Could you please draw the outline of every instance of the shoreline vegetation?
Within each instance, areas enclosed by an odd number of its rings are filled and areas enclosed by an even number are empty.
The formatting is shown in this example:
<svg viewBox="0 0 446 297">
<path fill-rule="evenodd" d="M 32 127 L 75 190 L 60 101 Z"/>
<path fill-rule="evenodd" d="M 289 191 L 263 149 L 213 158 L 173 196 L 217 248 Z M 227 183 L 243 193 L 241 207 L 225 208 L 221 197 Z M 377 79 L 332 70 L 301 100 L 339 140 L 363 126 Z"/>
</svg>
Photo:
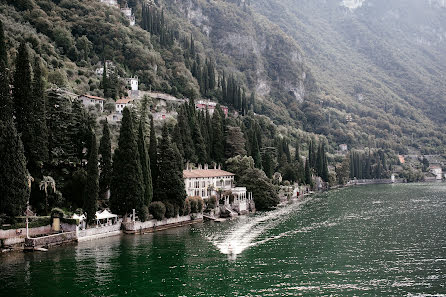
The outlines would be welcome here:
<svg viewBox="0 0 446 297">
<path fill-rule="evenodd" d="M 32 250 L 37 251 L 46 251 L 50 246 L 78 243 L 81 242 L 99 240 L 106 237 L 115 236 L 124 234 L 133 235 L 143 235 L 147 233 L 151 233 L 198 223 L 210 221 L 223 222 L 227 219 L 212 218 L 214 212 L 203 212 L 193 214 L 186 216 L 160 220 L 154 219 L 143 222 L 130 220 L 126 222 L 120 220 L 116 223 L 82 230 L 74 225 L 66 224 L 64 228 L 65 232 L 48 234 L 36 234 L 40 231 L 35 232 L 35 230 L 41 230 L 40 232 L 51 232 L 52 227 L 50 224 L 40 227 L 34 228 L 30 228 L 31 240 L 25 239 L 25 247 L 18 248 L 21 244 L 2 249 L 2 254 L 6 254 L 9 252 L 19 252 Z M 401 179 L 399 180 L 386 179 L 376 180 L 351 180 L 345 185 L 338 185 L 327 188 L 314 191 L 302 192 L 299 196 L 288 198 L 283 198 L 277 206 L 285 205 L 305 198 L 323 192 L 355 186 L 403 183 L 407 182 Z M 53 239 L 58 236 L 63 239 L 58 240 Z M 21 228 L 20 235 L 25 231 Z M 229 216 L 229 219 L 237 218 Z M 11 243 L 15 242 L 13 237 Z"/>
</svg>

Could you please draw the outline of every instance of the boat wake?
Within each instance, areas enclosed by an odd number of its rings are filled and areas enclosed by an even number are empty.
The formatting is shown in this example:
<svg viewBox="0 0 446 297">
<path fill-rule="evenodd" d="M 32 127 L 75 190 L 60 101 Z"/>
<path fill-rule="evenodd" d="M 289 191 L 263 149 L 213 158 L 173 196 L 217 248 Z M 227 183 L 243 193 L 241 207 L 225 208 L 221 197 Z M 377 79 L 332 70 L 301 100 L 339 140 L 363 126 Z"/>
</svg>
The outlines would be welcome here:
<svg viewBox="0 0 446 297">
<path fill-rule="evenodd" d="M 286 206 L 273 211 L 268 212 L 258 216 L 252 217 L 247 217 L 239 218 L 237 222 L 232 227 L 227 230 L 221 231 L 206 237 L 222 254 L 225 254 L 234 259 L 245 250 L 251 247 L 263 244 L 267 242 L 298 233 L 307 232 L 323 226 L 330 226 L 336 224 L 327 222 L 317 223 L 295 230 L 286 231 L 274 236 L 264 237 L 267 233 L 267 231 L 274 228 L 285 220 L 289 219 L 289 214 L 296 211 L 302 207 L 308 200 L 299 203 Z"/>
</svg>

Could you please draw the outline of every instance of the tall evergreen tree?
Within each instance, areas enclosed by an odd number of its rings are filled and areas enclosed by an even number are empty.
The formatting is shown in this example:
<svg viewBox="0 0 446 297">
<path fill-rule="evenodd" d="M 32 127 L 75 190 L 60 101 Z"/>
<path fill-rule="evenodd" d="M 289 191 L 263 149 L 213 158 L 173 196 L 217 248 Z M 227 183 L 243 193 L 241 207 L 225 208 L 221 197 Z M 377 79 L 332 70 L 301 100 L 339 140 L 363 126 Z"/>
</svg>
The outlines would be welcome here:
<svg viewBox="0 0 446 297">
<path fill-rule="evenodd" d="M 0 120 L 0 206 L 0 214 L 5 214 L 11 217 L 21 215 L 26 205 L 26 203 L 29 197 L 28 173 L 26 167 L 26 163 L 23 146 L 14 124 L 12 120 Z"/>
<path fill-rule="evenodd" d="M 310 185 L 312 185 L 313 184 L 312 179 L 310 164 L 309 159 L 307 159 L 305 163 L 305 184 Z"/>
<path fill-rule="evenodd" d="M 98 152 L 97 148 L 96 137 L 94 133 L 92 133 L 89 155 L 87 166 L 87 178 L 84 190 L 84 200 L 83 209 L 87 215 L 87 221 L 89 225 L 95 221 L 95 214 L 97 210 L 97 204 L 99 189 L 99 181 L 98 158 Z"/>
<path fill-rule="evenodd" d="M 110 85 L 108 75 L 107 63 L 104 58 L 103 65 L 103 70 L 102 79 L 101 83 L 104 95 L 104 97 L 109 98 L 110 96 Z"/>
<path fill-rule="evenodd" d="M 218 109 L 222 110 L 218 104 L 215 110 L 211 120 L 212 125 L 212 155 L 211 153 L 212 158 L 216 163 L 221 164 L 224 162 L 225 153 L 224 142 L 224 128 L 222 125 L 223 122 L 221 118 L 220 113 Z"/>
<path fill-rule="evenodd" d="M 131 112 L 126 106 L 123 111 L 123 115 L 118 143 L 118 146 L 115 151 L 113 158 L 113 170 L 111 188 L 110 205 L 113 212 L 121 215 L 125 215 L 131 213 L 133 209 L 141 210 L 144 199 L 144 193 L 143 178 L 135 132 Z"/>
<path fill-rule="evenodd" d="M 0 20 L 0 120 L 12 120 L 13 116 L 13 106 L 12 101 L 10 95 L 9 74 L 7 54 L 5 40 L 3 24 Z"/>
<path fill-rule="evenodd" d="M 144 194 L 144 204 L 148 207 L 153 198 L 153 194 L 152 177 L 150 167 L 150 160 L 147 152 L 145 140 L 144 124 L 143 121 L 140 121 L 138 132 L 138 147 L 141 166 L 143 176 Z"/>
<path fill-rule="evenodd" d="M 168 132 L 167 125 L 165 124 L 162 131 L 162 137 L 159 148 L 159 175 L 157 181 L 156 193 L 155 198 L 160 201 L 169 202 L 182 208 L 186 197 L 182 168 L 182 161 L 178 152 L 172 144 Z"/>
<path fill-rule="evenodd" d="M 153 117 L 151 117 L 150 122 L 151 123 L 150 128 L 150 135 L 149 152 L 150 166 L 152 178 L 153 181 L 156 181 L 158 177 L 158 148 Z M 156 184 L 153 185 L 156 186 Z"/>
<path fill-rule="evenodd" d="M 18 131 L 21 135 L 27 161 L 29 161 L 34 140 L 33 122 L 34 114 L 33 108 L 32 83 L 32 76 L 29 58 L 28 47 L 24 41 L 20 45 L 16 61 L 16 69 L 14 75 L 14 85 L 13 94 L 16 118 Z"/>
<path fill-rule="evenodd" d="M 33 100 L 33 113 L 30 120 L 32 123 L 32 131 L 33 135 L 32 139 L 32 143 L 30 143 L 28 161 L 28 166 L 30 171 L 33 176 L 37 175 L 41 175 L 40 168 L 42 167 L 43 163 L 48 161 L 48 133 L 46 121 L 46 111 L 45 86 L 42 73 L 40 58 L 36 58 L 32 88 Z"/>
<path fill-rule="evenodd" d="M 109 192 L 111 183 L 112 173 L 112 160 L 111 143 L 109 126 L 107 121 L 104 122 L 102 137 L 100 141 L 99 151 L 100 159 L 99 157 L 100 170 L 99 185 L 100 189 L 99 194 L 100 192 L 100 198 L 105 199 L 109 197 Z"/>
</svg>

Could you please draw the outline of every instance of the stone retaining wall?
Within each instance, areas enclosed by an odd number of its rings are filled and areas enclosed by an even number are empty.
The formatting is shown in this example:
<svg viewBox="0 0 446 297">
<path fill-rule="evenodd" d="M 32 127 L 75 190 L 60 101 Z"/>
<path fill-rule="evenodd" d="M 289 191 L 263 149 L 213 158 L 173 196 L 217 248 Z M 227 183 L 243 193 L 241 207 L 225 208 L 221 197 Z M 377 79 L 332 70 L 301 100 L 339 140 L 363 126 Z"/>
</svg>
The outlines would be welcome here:
<svg viewBox="0 0 446 297">
<path fill-rule="evenodd" d="M 63 244 L 64 243 L 72 242 L 77 240 L 77 237 L 76 232 L 63 232 L 65 233 L 60 233 L 41 237 L 33 238 L 29 238 L 25 239 L 25 248 L 46 247 Z"/>
<path fill-rule="evenodd" d="M 171 228 L 183 225 L 186 225 L 203 221 L 203 214 L 193 214 L 186 216 L 181 216 L 174 218 L 164 219 L 160 221 L 155 220 L 151 220 L 144 222 L 134 221 L 136 222 L 123 222 L 122 224 L 124 232 L 129 234 L 149 232 Z"/>
<path fill-rule="evenodd" d="M 121 234 L 121 223 L 117 223 L 117 224 L 106 226 L 87 229 L 83 230 L 79 230 L 77 236 L 79 242 L 82 241 L 86 241 L 101 238 L 118 235 Z"/>
<path fill-rule="evenodd" d="M 20 228 L 18 229 L 0 230 L 0 239 L 3 239 L 17 237 L 26 237 L 26 228 Z M 29 228 L 29 236 L 34 236 L 43 234 L 47 234 L 51 233 L 51 224 L 46 226 L 37 227 L 33 228 Z"/>
<path fill-rule="evenodd" d="M 26 232 L 26 228 L 22 228 L 18 229 L 0 230 L 0 247 L 4 248 L 21 245 L 25 242 Z M 33 236 L 51 233 L 51 224 L 46 226 L 37 227 L 33 228 L 29 228 L 29 236 Z"/>
</svg>

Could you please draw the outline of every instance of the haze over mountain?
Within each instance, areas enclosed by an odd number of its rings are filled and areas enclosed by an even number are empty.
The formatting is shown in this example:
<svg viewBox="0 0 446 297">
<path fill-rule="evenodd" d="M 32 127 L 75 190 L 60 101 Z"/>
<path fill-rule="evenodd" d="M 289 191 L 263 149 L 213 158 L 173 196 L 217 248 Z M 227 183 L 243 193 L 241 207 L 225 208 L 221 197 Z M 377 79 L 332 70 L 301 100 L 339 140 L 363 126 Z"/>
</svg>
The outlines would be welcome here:
<svg viewBox="0 0 446 297">
<path fill-rule="evenodd" d="M 335 109 L 345 104 L 346 110 L 358 116 L 357 123 L 367 131 L 379 137 L 391 137 L 395 134 L 402 143 L 411 144 L 411 137 L 422 139 L 423 144 L 441 145 L 445 138 L 437 133 L 444 129 L 445 120 L 446 86 L 444 82 L 446 70 L 446 11 L 445 1 L 388 1 L 374 0 L 340 1 L 336 0 L 322 1 L 290 0 L 259 0 L 254 2 L 256 11 L 268 17 L 270 21 L 279 25 L 284 31 L 295 39 L 304 51 L 305 59 L 313 73 L 320 88 L 329 95 L 329 102 L 335 102 Z"/>
</svg>

